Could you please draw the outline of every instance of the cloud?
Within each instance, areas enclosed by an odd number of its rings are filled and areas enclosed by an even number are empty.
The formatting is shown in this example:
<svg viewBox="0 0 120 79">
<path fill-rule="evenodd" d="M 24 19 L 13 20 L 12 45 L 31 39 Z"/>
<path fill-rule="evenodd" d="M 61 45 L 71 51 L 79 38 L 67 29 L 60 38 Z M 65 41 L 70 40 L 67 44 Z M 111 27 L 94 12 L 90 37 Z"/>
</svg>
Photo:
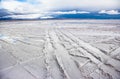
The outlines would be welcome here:
<svg viewBox="0 0 120 79">
<path fill-rule="evenodd" d="M 119 8 L 119 5 L 120 1 L 118 0 L 91 0 L 93 1 L 89 0 L 53 0 L 51 1 L 53 2 L 49 2 L 52 0 L 42 0 L 45 4 L 49 4 L 49 5 L 53 7 L 51 8 L 58 9 L 68 9 L 75 8 L 85 10 L 94 10 L 109 9 L 114 9 Z M 46 3 L 44 2 L 46 1 Z"/>
<path fill-rule="evenodd" d="M 1 0 L 0 3 L 0 9 L 4 9 L 10 12 L 15 13 L 19 13 L 24 15 L 12 15 L 8 17 L 18 18 L 20 17 L 23 18 L 21 17 L 25 18 L 23 17 L 29 18 L 42 17 L 46 15 L 47 16 L 51 14 L 81 14 L 85 13 L 87 14 L 93 11 L 96 11 L 105 10 L 106 13 L 106 9 L 108 14 L 117 14 L 117 12 L 115 11 L 107 11 L 110 10 L 118 10 L 120 6 L 120 4 L 119 6 L 120 0 Z M 68 10 L 74 10 L 72 11 L 67 11 Z M 66 10 L 66 11 L 62 11 L 60 10 Z M 76 10 L 81 10 L 79 11 L 74 11 Z M 98 12 L 101 13 L 103 12 Z M 39 17 L 38 15 L 39 13 Z"/>
<path fill-rule="evenodd" d="M 31 3 L 27 2 L 21 2 L 14 0 L 6 0 L 1 2 L 1 7 L 8 10 L 9 11 L 17 13 L 36 13 L 40 11 L 40 8 L 39 10 L 37 5 L 32 5 Z M 39 5 L 39 7 L 40 7 L 40 6 Z"/>
<path fill-rule="evenodd" d="M 85 11 L 78 11 L 75 10 L 71 11 L 60 11 L 54 12 L 51 14 L 89 14 L 91 12 Z"/>
<path fill-rule="evenodd" d="M 109 11 L 105 10 L 101 10 L 101 11 L 97 13 L 102 14 L 106 14 L 113 15 L 120 14 L 120 12 L 119 12 L 116 10 L 107 10 Z"/>
<path fill-rule="evenodd" d="M 11 15 L 0 17 L 2 18 L 6 18 L 19 19 L 47 19 L 54 18 L 54 17 L 46 15 L 44 16 L 40 14 L 28 14 L 24 15 Z"/>
<path fill-rule="evenodd" d="M 23 12 L 21 13 L 28 12 L 39 12 L 54 10 L 73 9 L 88 10 L 94 10 L 92 11 L 96 10 L 111 9 L 109 10 L 114 9 L 119 9 L 120 5 L 119 7 L 120 0 L 91 0 L 93 1 L 89 0 L 21 0 L 23 1 L 17 0 L 2 0 L 1 3 L 1 5 L 2 7 L 11 11 L 18 12 Z"/>
<path fill-rule="evenodd" d="M 12 14 L 13 15 L 4 16 L 1 18 L 6 18 L 19 19 L 35 19 L 40 18 L 38 19 L 43 19 L 56 18 L 52 16 L 56 15 L 67 14 L 88 14 L 91 12 L 83 11 L 78 11 L 74 10 L 72 11 L 61 11 L 51 12 L 47 12 L 41 13 L 43 12 L 36 14 L 37 13 L 27 14 L 18 14 L 20 15 L 16 14 L 18 15 Z"/>
<path fill-rule="evenodd" d="M 19 19 L 35 19 L 41 17 L 41 15 L 39 14 L 29 14 L 25 15 L 13 15 L 5 16 L 2 18 L 6 18 Z"/>
</svg>

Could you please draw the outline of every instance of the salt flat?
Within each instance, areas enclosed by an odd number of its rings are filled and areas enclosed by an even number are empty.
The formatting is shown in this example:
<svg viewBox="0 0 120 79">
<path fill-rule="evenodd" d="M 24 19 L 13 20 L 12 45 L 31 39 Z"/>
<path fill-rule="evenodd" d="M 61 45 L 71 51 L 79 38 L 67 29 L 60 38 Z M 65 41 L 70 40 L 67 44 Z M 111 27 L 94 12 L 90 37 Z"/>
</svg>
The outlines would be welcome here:
<svg viewBox="0 0 120 79">
<path fill-rule="evenodd" d="M 120 79 L 120 20 L 42 20 L 38 21 L 12 21 L 0 22 L 0 79 Z"/>
</svg>

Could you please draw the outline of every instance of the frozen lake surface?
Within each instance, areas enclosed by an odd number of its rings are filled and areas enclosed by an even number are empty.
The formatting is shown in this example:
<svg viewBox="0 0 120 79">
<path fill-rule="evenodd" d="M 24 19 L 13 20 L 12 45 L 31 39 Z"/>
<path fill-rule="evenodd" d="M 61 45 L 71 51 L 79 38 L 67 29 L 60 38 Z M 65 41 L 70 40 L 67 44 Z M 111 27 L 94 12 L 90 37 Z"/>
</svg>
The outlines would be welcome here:
<svg viewBox="0 0 120 79">
<path fill-rule="evenodd" d="M 120 79 L 120 20 L 42 20 L 40 21 L 15 21 L 7 22 L 9 21 L 4 22 L 0 21 L 0 79 Z"/>
</svg>

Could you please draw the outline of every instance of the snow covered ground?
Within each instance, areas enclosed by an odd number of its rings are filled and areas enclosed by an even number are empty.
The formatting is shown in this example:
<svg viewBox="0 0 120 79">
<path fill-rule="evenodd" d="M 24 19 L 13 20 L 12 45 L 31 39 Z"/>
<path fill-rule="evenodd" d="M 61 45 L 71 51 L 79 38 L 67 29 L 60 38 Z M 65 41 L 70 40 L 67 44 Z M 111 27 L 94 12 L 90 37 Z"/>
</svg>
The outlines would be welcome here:
<svg viewBox="0 0 120 79">
<path fill-rule="evenodd" d="M 43 20 L 39 21 L 24 21 L 0 22 L 0 79 L 120 79 L 120 20 Z"/>
</svg>

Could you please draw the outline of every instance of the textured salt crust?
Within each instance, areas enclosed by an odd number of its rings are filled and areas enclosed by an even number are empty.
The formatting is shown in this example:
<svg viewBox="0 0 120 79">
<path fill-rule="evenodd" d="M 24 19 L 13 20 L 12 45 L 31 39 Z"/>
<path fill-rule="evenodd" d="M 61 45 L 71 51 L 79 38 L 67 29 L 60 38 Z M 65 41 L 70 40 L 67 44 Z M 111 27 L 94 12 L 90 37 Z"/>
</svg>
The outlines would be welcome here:
<svg viewBox="0 0 120 79">
<path fill-rule="evenodd" d="M 0 79 L 120 79 L 120 20 L 46 20 L 40 21 L 23 21 L 1 22 L 0 24 Z"/>
</svg>

